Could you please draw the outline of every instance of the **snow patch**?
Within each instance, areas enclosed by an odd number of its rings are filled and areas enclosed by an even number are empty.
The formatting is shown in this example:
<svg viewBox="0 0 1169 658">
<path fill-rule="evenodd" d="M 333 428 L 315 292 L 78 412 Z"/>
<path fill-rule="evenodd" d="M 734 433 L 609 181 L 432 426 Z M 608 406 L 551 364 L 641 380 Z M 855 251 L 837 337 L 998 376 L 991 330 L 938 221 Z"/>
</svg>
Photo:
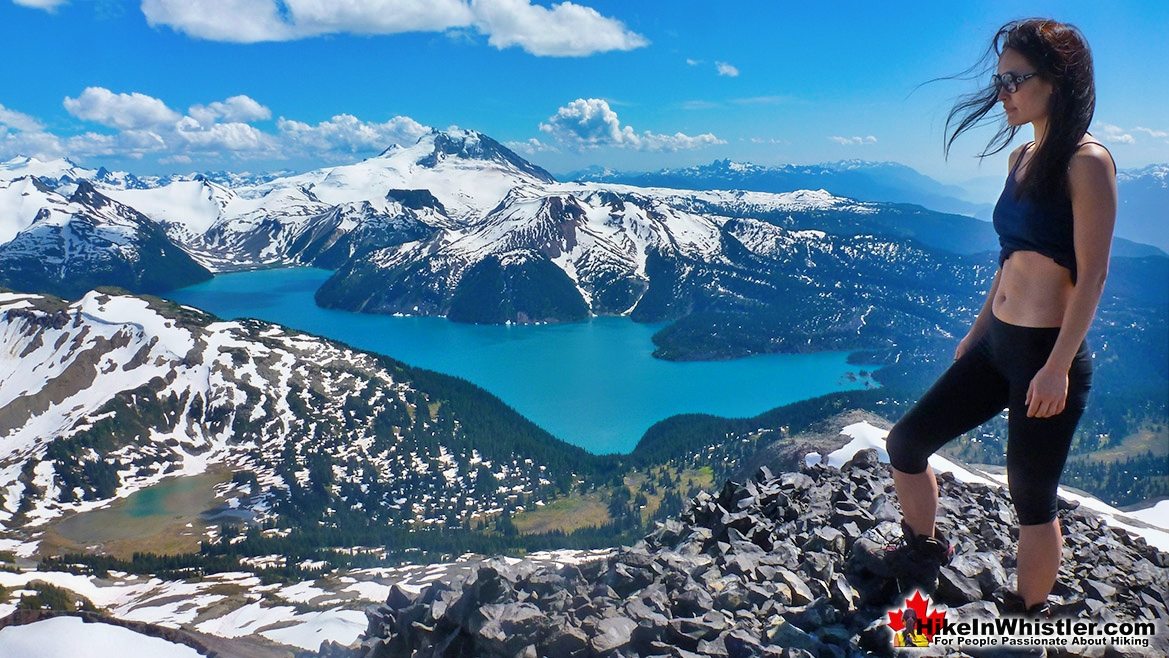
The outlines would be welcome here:
<svg viewBox="0 0 1169 658">
<path fill-rule="evenodd" d="M 1099 514 L 1109 524 L 1145 538 L 1148 543 L 1163 551 L 1169 550 L 1169 501 L 1162 501 L 1151 508 L 1133 513 L 1126 513 L 1093 497 L 1075 493 L 1060 486 L 1059 495 L 1064 499 L 1077 502 Z M 889 463 L 885 442 L 888 432 L 865 422 L 850 425 L 842 429 L 841 433 L 854 438 L 846 445 L 824 457 L 814 452 L 805 456 L 805 464 L 823 463 L 839 468 L 861 450 L 872 448 L 876 450 L 882 463 Z M 928 460 L 934 472 L 950 472 L 959 481 L 969 483 L 974 482 L 998 487 L 1006 486 L 1007 480 L 1005 474 L 992 474 L 959 465 L 938 455 L 934 455 Z"/>
<path fill-rule="evenodd" d="M 203 658 L 201 654 L 191 647 L 166 641 L 160 638 L 140 634 L 123 627 L 102 623 L 84 623 L 81 618 L 64 616 L 52 618 L 25 625 L 8 626 L 0 630 L 0 645 L 6 658 L 75 658 L 82 655 L 88 658 L 124 658 L 128 656 L 149 656 L 153 658 Z"/>
</svg>

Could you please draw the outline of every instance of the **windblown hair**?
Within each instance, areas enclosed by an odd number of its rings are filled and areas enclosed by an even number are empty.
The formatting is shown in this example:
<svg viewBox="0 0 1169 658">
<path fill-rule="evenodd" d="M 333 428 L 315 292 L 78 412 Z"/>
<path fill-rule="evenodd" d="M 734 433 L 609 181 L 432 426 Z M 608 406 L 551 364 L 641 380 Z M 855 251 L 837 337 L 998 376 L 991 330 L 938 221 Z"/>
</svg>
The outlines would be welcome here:
<svg viewBox="0 0 1169 658">
<path fill-rule="evenodd" d="M 1047 131 L 1042 144 L 1036 152 L 1017 190 L 1018 195 L 1044 202 L 1066 199 L 1068 195 L 1067 168 L 1081 138 L 1086 134 L 1094 114 L 1095 94 L 1093 63 L 1090 48 L 1080 31 L 1075 26 L 1047 19 L 1032 18 L 1007 23 L 998 30 L 985 54 L 974 66 L 959 75 L 965 78 L 980 70 L 989 79 L 1003 50 L 1009 48 L 1019 53 L 1030 63 L 1041 78 L 1050 82 L 1054 89 L 1050 101 Z M 992 83 L 979 92 L 960 98 L 947 117 L 944 153 L 947 158 L 952 144 L 961 133 L 986 122 L 986 116 L 998 103 L 998 88 Z M 980 159 L 998 153 L 1008 146 L 1020 128 L 1007 124 L 1003 115 L 1000 128 L 980 155 Z"/>
</svg>

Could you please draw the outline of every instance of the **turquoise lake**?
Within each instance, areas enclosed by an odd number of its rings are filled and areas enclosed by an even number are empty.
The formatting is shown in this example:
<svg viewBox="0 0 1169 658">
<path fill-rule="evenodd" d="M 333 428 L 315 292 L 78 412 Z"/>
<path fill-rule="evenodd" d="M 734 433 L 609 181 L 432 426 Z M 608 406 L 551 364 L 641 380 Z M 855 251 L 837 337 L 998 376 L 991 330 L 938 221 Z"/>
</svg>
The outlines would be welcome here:
<svg viewBox="0 0 1169 658">
<path fill-rule="evenodd" d="M 557 437 L 597 454 L 630 452 L 647 429 L 657 421 L 681 413 L 705 413 L 728 417 L 750 417 L 778 406 L 832 392 L 876 386 L 866 375 L 873 367 L 847 364 L 847 352 L 755 356 L 728 361 L 702 362 L 671 362 L 653 358 L 651 336 L 664 325 L 638 324 L 626 318 L 606 317 L 571 324 L 499 326 L 452 323 L 443 318 L 385 316 L 324 309 L 314 304 L 314 292 L 332 272 L 313 268 L 288 268 L 221 274 L 209 281 L 168 293 L 167 298 L 208 311 L 224 319 L 253 317 L 334 339 L 414 365 L 461 377 L 484 388 Z"/>
</svg>

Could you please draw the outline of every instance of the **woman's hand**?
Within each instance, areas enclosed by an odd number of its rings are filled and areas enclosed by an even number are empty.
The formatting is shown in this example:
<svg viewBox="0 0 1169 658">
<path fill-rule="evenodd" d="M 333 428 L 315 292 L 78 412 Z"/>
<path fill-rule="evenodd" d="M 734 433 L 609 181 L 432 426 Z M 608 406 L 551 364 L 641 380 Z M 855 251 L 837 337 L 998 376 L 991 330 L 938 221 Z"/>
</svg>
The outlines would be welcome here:
<svg viewBox="0 0 1169 658">
<path fill-rule="evenodd" d="M 1025 399 L 1028 417 L 1047 418 L 1061 413 L 1065 408 L 1069 384 L 1067 370 L 1044 365 L 1036 374 L 1031 381 Z"/>
<path fill-rule="evenodd" d="M 959 359 L 972 348 L 976 341 L 971 339 L 971 337 L 968 333 L 959 343 L 956 348 L 954 355 L 954 362 Z"/>
</svg>

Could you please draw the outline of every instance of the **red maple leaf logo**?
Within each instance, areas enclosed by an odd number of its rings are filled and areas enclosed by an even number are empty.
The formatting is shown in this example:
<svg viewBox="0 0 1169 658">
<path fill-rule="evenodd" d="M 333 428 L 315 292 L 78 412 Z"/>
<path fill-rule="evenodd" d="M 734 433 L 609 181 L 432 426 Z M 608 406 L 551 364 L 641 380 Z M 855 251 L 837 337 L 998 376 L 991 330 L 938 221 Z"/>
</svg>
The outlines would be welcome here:
<svg viewBox="0 0 1169 658">
<path fill-rule="evenodd" d="M 888 625 L 895 632 L 900 632 L 906 627 L 906 617 L 917 619 L 917 631 L 924 635 L 931 643 L 935 634 L 940 630 L 945 619 L 946 611 L 929 610 L 930 599 L 922 596 L 920 591 L 915 591 L 913 597 L 905 600 L 905 608 L 888 612 L 890 620 Z"/>
</svg>

